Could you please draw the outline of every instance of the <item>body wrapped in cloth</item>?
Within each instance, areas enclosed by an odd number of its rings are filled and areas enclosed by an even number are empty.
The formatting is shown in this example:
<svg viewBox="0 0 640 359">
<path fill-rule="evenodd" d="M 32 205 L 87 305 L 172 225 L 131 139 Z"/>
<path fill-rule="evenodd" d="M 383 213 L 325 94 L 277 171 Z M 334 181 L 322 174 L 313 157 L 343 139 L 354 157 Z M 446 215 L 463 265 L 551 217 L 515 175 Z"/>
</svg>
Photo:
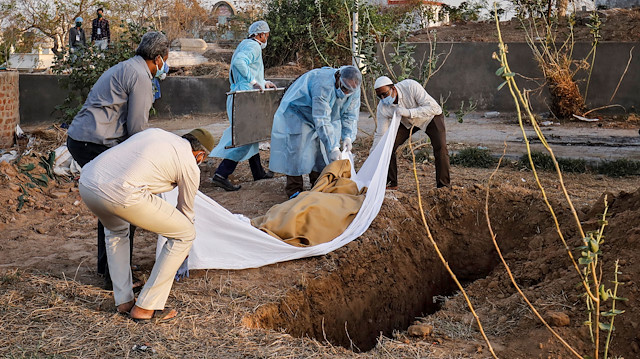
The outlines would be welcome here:
<svg viewBox="0 0 640 359">
<path fill-rule="evenodd" d="M 303 247 L 329 242 L 343 233 L 353 220 L 360 209 L 365 198 L 366 187 L 359 191 L 356 183 L 350 179 L 351 175 L 351 166 L 349 160 L 337 160 L 326 166 L 313 188 L 309 191 L 302 192 L 295 198 L 272 207 L 265 215 L 253 219 L 252 224 L 261 230 L 292 245 Z"/>
</svg>

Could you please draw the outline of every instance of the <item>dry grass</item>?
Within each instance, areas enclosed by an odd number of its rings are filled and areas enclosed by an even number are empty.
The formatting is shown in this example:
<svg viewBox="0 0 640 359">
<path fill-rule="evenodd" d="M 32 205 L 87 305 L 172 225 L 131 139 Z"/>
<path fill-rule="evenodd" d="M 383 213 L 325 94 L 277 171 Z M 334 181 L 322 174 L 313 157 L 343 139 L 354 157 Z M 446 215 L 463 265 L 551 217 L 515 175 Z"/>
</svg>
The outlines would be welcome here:
<svg viewBox="0 0 640 359">
<path fill-rule="evenodd" d="M 192 358 L 196 357 L 253 358 L 277 357 L 282 358 L 343 358 L 404 357 L 408 355 L 424 358 L 433 357 L 429 343 L 409 344 L 381 336 L 376 348 L 368 353 L 355 353 L 347 349 L 307 338 L 296 338 L 281 332 L 245 328 L 239 323 L 255 303 L 252 298 L 263 294 L 235 290 L 233 284 L 221 276 L 201 278 L 190 282 L 187 289 L 175 284 L 170 301 L 180 309 L 180 317 L 163 324 L 138 324 L 115 312 L 110 292 L 63 278 L 57 278 L 44 274 L 10 270 L 0 275 L 0 319 L 3 324 L 0 328 L 0 356 L 10 358 L 49 357 L 105 358 L 155 355 L 160 358 Z M 436 358 L 455 358 L 460 357 L 444 353 Z M 133 349 L 135 345 L 146 345 L 148 350 Z"/>
</svg>

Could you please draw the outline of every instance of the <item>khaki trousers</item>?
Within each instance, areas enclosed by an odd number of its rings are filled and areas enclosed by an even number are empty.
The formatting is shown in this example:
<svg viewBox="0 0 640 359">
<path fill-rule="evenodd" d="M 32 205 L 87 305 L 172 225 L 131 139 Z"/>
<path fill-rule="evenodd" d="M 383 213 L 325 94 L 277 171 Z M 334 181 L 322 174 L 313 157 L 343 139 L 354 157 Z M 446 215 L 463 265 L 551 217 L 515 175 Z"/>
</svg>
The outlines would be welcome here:
<svg viewBox="0 0 640 359">
<path fill-rule="evenodd" d="M 151 274 L 139 296 L 136 305 L 141 308 L 151 310 L 163 310 L 170 292 L 176 272 L 188 254 L 195 236 L 195 227 L 187 217 L 170 204 L 159 197 L 150 193 L 146 194 L 139 203 L 129 206 L 125 206 L 103 199 L 81 184 L 79 184 L 80 195 L 87 206 L 99 219 L 105 227 L 105 238 L 108 263 L 113 284 L 114 296 L 116 306 L 134 300 L 130 267 L 129 236 L 129 224 L 133 225 L 164 236 L 168 239 L 154 265 Z"/>
</svg>

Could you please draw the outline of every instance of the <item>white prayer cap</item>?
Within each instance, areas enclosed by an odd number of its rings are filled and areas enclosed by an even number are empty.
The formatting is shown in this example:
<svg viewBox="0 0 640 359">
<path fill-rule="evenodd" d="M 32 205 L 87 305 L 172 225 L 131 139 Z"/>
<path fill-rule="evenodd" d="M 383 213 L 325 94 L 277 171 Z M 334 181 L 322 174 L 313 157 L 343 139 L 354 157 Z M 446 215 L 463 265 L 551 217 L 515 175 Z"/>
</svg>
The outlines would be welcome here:
<svg viewBox="0 0 640 359">
<path fill-rule="evenodd" d="M 389 77 L 385 76 L 380 76 L 382 77 L 377 78 L 374 84 L 374 89 L 377 89 L 382 87 L 385 86 L 393 85 L 393 83 L 391 79 Z"/>
</svg>

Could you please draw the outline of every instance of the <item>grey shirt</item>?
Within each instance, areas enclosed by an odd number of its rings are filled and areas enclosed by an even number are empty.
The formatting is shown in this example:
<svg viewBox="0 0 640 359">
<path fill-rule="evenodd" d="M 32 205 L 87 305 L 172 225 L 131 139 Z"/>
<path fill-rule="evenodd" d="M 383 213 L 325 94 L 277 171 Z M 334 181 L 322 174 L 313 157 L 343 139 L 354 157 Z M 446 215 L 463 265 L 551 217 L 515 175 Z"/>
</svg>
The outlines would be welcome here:
<svg viewBox="0 0 640 359">
<path fill-rule="evenodd" d="M 149 111 L 153 103 L 152 76 L 144 59 L 138 55 L 112 67 L 102 74 L 91 90 L 81 110 L 74 118 L 68 130 L 68 136 L 77 141 L 94 143 L 112 147 L 123 141 L 132 135 L 145 129 L 148 123 Z"/>
<path fill-rule="evenodd" d="M 81 46 L 86 46 L 86 40 L 85 33 L 83 29 L 83 28 L 72 27 L 69 31 L 69 45 L 72 49 L 73 48 Z"/>
</svg>

